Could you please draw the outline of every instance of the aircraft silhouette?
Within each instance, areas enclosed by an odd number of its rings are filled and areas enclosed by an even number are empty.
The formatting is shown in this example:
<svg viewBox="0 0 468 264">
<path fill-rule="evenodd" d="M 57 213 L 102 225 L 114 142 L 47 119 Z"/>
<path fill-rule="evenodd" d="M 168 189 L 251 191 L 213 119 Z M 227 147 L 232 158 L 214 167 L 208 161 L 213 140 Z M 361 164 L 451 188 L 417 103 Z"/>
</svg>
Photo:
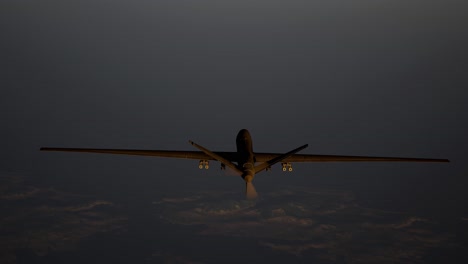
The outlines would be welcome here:
<svg viewBox="0 0 468 264">
<path fill-rule="evenodd" d="M 117 154 L 165 157 L 174 158 L 195 159 L 199 160 L 199 169 L 209 169 L 209 160 L 215 160 L 221 162 L 221 170 L 227 166 L 239 174 L 246 183 L 246 195 L 247 199 L 253 199 L 258 196 L 252 182 L 254 175 L 264 170 L 270 170 L 272 165 L 281 162 L 283 171 L 292 171 L 292 162 L 449 162 L 448 159 L 407 158 L 399 157 L 381 157 L 359 156 L 322 155 L 300 154 L 295 154 L 309 145 L 306 144 L 283 154 L 279 153 L 262 153 L 253 151 L 251 135 L 247 129 L 241 129 L 237 135 L 236 140 L 237 152 L 213 152 L 191 141 L 188 142 L 201 151 L 149 150 L 117 149 L 66 148 L 52 148 L 44 147 L 39 149 L 42 151 L 55 151 L 78 152 L 94 153 Z"/>
</svg>

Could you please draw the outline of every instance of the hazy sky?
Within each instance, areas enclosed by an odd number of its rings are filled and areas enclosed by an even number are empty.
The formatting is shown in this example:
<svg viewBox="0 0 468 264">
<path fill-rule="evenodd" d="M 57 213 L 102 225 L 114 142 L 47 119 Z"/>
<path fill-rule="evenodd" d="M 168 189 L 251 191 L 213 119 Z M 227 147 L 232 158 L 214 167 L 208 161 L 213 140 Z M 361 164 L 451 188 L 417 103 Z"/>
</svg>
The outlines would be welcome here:
<svg viewBox="0 0 468 264">
<path fill-rule="evenodd" d="M 225 176 L 214 162 L 210 171 L 197 170 L 198 161 L 104 155 L 38 152 L 40 146 L 192 150 L 189 139 L 215 151 L 235 151 L 235 135 L 242 127 L 250 130 L 256 151 L 286 152 L 305 143 L 310 145 L 303 153 L 448 158 L 451 164 L 294 164 L 294 173 L 283 175 L 278 165 L 271 172 L 258 174 L 254 182 L 259 193 L 295 186 L 338 189 L 353 192 L 360 202 L 387 209 L 408 210 L 422 215 L 467 217 L 468 162 L 466 156 L 468 145 L 468 29 L 467 2 L 463 1 L 388 1 L 384 0 L 270 1 L 249 0 L 161 1 L 54 1 L 1 0 L 0 5 L 0 147 L 0 173 L 24 176 L 41 185 L 123 201 L 140 197 L 147 202 L 155 197 L 202 191 L 222 190 L 243 192 L 244 184 L 239 178 Z"/>
</svg>

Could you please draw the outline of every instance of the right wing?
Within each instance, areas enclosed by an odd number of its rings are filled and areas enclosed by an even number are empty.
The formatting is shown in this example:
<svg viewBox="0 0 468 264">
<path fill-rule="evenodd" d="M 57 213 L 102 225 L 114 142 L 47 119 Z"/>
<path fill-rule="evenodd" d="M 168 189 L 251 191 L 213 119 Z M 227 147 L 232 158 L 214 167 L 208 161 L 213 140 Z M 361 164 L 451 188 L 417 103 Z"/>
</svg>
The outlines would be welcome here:
<svg viewBox="0 0 468 264">
<path fill-rule="evenodd" d="M 449 162 L 449 159 L 440 159 L 418 158 L 392 157 L 384 157 L 362 156 L 353 156 L 331 155 L 324 155 L 302 154 L 295 154 L 285 159 L 284 158 L 284 162 Z M 272 159 L 282 155 L 283 154 L 277 153 L 254 153 L 257 162 L 264 162 Z"/>
<path fill-rule="evenodd" d="M 73 152 L 95 153 L 110 154 L 118 154 L 129 155 L 148 156 L 163 157 L 176 158 L 189 159 L 208 160 L 215 160 L 215 159 L 204 153 L 200 151 L 183 151 L 161 150 L 145 150 L 123 149 L 104 149 L 82 148 L 50 148 L 44 147 L 39 149 L 42 151 L 50 151 Z M 237 161 L 237 152 L 214 152 L 218 155 L 230 161 Z"/>
</svg>

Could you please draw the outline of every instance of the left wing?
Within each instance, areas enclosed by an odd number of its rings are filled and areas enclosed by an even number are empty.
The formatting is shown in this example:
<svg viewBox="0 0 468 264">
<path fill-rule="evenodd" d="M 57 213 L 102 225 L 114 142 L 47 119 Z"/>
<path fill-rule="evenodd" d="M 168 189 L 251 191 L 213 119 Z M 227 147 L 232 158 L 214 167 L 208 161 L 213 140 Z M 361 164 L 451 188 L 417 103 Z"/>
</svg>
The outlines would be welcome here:
<svg viewBox="0 0 468 264">
<path fill-rule="evenodd" d="M 104 149 L 82 148 L 48 148 L 44 147 L 39 149 L 42 151 L 50 151 L 73 152 L 95 153 L 110 154 L 118 154 L 129 155 L 148 156 L 163 157 L 176 158 L 189 159 L 208 160 L 216 160 L 208 155 L 200 151 L 183 151 L 161 150 L 145 150 L 123 149 Z M 225 159 L 231 161 L 237 161 L 237 152 L 213 152 Z"/>
</svg>

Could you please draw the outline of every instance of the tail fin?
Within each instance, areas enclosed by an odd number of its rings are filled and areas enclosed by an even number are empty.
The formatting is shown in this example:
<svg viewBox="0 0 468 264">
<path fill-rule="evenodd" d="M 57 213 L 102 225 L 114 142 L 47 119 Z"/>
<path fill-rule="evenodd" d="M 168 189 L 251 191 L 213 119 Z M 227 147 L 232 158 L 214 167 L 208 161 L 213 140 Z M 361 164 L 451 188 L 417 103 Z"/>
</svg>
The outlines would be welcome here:
<svg viewBox="0 0 468 264">
<path fill-rule="evenodd" d="M 306 144 L 293 150 L 263 163 L 256 166 L 255 167 L 255 173 L 257 173 L 287 158 L 305 148 L 308 147 L 308 144 Z"/>
</svg>

